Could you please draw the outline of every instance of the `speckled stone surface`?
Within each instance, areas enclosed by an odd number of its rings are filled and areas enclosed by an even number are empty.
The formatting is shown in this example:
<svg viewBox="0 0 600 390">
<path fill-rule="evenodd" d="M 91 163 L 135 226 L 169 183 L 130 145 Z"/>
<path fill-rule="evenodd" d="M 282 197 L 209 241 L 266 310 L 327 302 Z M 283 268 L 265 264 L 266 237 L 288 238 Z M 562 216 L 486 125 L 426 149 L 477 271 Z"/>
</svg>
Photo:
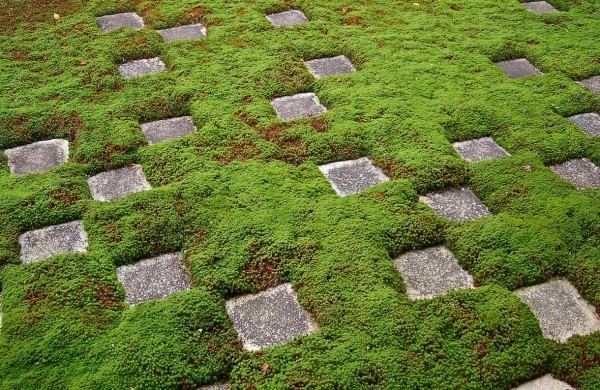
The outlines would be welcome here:
<svg viewBox="0 0 600 390">
<path fill-rule="evenodd" d="M 120 74 L 126 79 L 130 79 L 144 76 L 146 75 L 158 73 L 166 70 L 166 67 L 162 60 L 158 57 L 153 58 L 136 60 L 129 62 L 123 64 L 118 67 Z"/>
<path fill-rule="evenodd" d="M 600 168 L 598 167 L 592 162 L 586 158 L 581 158 L 567 161 L 561 164 L 550 166 L 550 169 L 562 178 L 573 185 L 577 189 L 581 190 L 591 188 L 600 188 Z"/>
<path fill-rule="evenodd" d="M 519 59 L 511 60 L 499 62 L 495 64 L 498 67 L 509 77 L 515 79 L 529 76 L 540 75 L 544 74 L 534 66 L 525 58 L 521 58 Z"/>
<path fill-rule="evenodd" d="M 271 22 L 273 26 L 278 27 L 291 27 L 309 22 L 304 13 L 298 10 L 290 10 L 284 12 L 267 15 L 266 18 Z"/>
<path fill-rule="evenodd" d="M 178 138 L 197 131 L 196 127 L 191 116 L 183 116 L 185 117 L 180 117 L 146 123 L 141 125 L 141 128 L 144 133 L 149 144 L 154 144 L 175 138 Z"/>
<path fill-rule="evenodd" d="M 319 166 L 319 169 L 330 183 L 337 194 L 341 196 L 346 196 L 361 192 L 375 185 L 388 181 L 389 179 L 380 169 L 373 165 L 370 159 L 365 157 L 355 160 L 344 161 L 331 163 Z"/>
<path fill-rule="evenodd" d="M 133 165 L 118 169 L 101 173 L 89 178 L 88 183 L 93 199 L 101 201 L 113 201 L 132 193 L 143 191 L 151 188 L 150 184 L 146 181 L 141 165 Z"/>
<path fill-rule="evenodd" d="M 69 144 L 67 140 L 59 139 L 40 141 L 34 143 L 5 150 L 11 174 L 16 175 L 31 173 L 41 173 L 46 172 L 56 166 L 66 162 L 69 156 Z"/>
<path fill-rule="evenodd" d="M 290 284 L 284 284 L 253 295 L 247 295 L 234 298 L 226 302 L 226 309 L 241 339 L 246 350 L 255 351 L 268 347 L 287 343 L 297 336 L 306 335 L 316 331 L 316 326 L 307 312 L 302 309 Z"/>
<path fill-rule="evenodd" d="M 560 342 L 564 342 L 574 335 L 585 335 L 600 330 L 600 320 L 596 317 L 595 308 L 584 300 L 573 286 L 567 280 L 553 280 L 545 283 L 514 291 L 530 308 L 538 320 L 543 333 L 545 337 Z"/>
<path fill-rule="evenodd" d="M 102 32 L 108 32 L 127 27 L 132 28 L 138 30 L 144 27 L 144 23 L 142 18 L 135 13 L 131 12 L 123 13 L 101 16 L 96 18 Z"/>
<path fill-rule="evenodd" d="M 514 390 L 576 390 L 566 383 L 553 378 L 551 375 L 547 374 L 547 375 L 541 377 L 523 384 L 513 389 Z"/>
<path fill-rule="evenodd" d="M 509 156 L 509 153 L 507 152 L 490 137 L 485 137 L 483 138 L 460 142 L 457 142 L 453 144 L 454 149 L 460 154 L 463 159 L 470 162 L 477 162 L 487 160 L 491 160 Z"/>
<path fill-rule="evenodd" d="M 276 112 L 278 117 L 284 121 L 290 121 L 305 117 L 312 117 L 317 116 L 327 111 L 326 107 L 320 104 L 318 97 L 313 93 L 303 93 L 285 97 L 277 98 L 272 101 L 272 105 Z"/>
<path fill-rule="evenodd" d="M 31 263 L 46 259 L 57 254 L 75 252 L 86 252 L 88 245 L 88 237 L 83 225 L 82 221 L 74 221 L 66 223 L 47 227 L 40 229 L 27 232 L 23 234 L 19 237 L 19 243 L 21 248 L 21 252 L 20 256 L 22 263 Z"/>
<path fill-rule="evenodd" d="M 199 390 L 231 390 L 231 385 L 228 383 L 224 383 L 220 384 L 217 384 L 205 386 L 200 387 Z"/>
<path fill-rule="evenodd" d="M 556 9 L 550 4 L 545 1 L 531 1 L 533 2 L 528 2 L 522 3 L 525 8 L 531 12 L 537 14 L 545 14 L 558 12 L 558 10 Z"/>
<path fill-rule="evenodd" d="M 407 291 L 409 298 L 414 299 L 419 299 L 430 298 L 444 294 L 457 289 L 473 288 L 473 278 L 466 271 L 462 269 L 451 251 L 445 247 L 440 246 L 405 253 L 395 260 L 396 267 L 402 275 Z"/>
<path fill-rule="evenodd" d="M 600 115 L 597 113 L 584 113 L 569 117 L 569 121 L 570 120 L 581 130 L 589 136 L 596 137 L 600 136 Z"/>
<path fill-rule="evenodd" d="M 117 267 L 117 276 L 119 281 L 123 284 L 126 294 L 126 301 L 130 306 L 149 301 L 163 299 L 177 292 L 189 289 L 189 278 L 186 270 L 182 262 L 180 253 L 172 253 L 140 261 L 134 264 Z"/>
<path fill-rule="evenodd" d="M 330 58 L 316 59 L 304 62 L 309 71 L 314 77 L 319 78 L 328 76 L 341 75 L 356 72 L 356 70 L 351 62 L 347 57 L 342 55 Z"/>
<path fill-rule="evenodd" d="M 598 76 L 594 76 L 590 78 L 583 80 L 579 81 L 578 83 L 585 87 L 594 93 L 598 95 L 600 95 L 600 75 Z"/>
<path fill-rule="evenodd" d="M 439 215 L 454 221 L 461 221 L 476 220 L 491 214 L 488 209 L 474 193 L 469 189 L 464 187 L 459 189 L 453 189 L 437 193 L 431 193 L 420 197 L 420 200 L 431 207 Z"/>
<path fill-rule="evenodd" d="M 157 31 L 163 38 L 165 42 L 169 42 L 175 40 L 191 40 L 203 38 L 207 35 L 207 30 L 205 26 L 201 24 L 193 24 L 181 26 L 160 30 Z"/>
</svg>

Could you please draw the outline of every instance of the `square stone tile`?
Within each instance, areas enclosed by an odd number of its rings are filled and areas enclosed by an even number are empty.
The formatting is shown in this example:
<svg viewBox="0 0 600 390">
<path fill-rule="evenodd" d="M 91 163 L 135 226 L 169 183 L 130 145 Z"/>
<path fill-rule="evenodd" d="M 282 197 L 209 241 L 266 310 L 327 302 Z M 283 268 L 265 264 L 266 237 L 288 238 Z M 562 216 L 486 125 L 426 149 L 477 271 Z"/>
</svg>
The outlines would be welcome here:
<svg viewBox="0 0 600 390">
<path fill-rule="evenodd" d="M 555 13 L 559 11 L 556 9 L 550 4 L 545 1 L 531 1 L 533 2 L 528 2 L 522 3 L 525 8 L 531 12 L 537 14 L 542 14 Z"/>
<path fill-rule="evenodd" d="M 573 185 L 576 189 L 581 190 L 591 188 L 600 188 L 600 169 L 592 162 L 586 158 L 581 158 L 567 161 L 561 164 L 550 166 L 550 169 L 562 178 Z"/>
<path fill-rule="evenodd" d="M 498 67 L 507 75 L 511 78 L 515 79 L 529 76 L 540 75 L 544 74 L 534 66 L 525 58 L 521 58 L 519 59 L 511 60 L 499 62 L 495 64 Z"/>
<path fill-rule="evenodd" d="M 593 76 L 591 78 L 579 81 L 578 83 L 585 87 L 594 93 L 598 95 L 600 95 L 600 76 Z"/>
<path fill-rule="evenodd" d="M 13 175 L 18 175 L 30 173 L 41 173 L 46 172 L 54 167 L 63 163 L 67 162 L 69 155 L 69 145 L 67 140 L 59 139 L 41 141 L 10 149 L 6 149 L 4 153 L 7 157 L 10 171 Z"/>
<path fill-rule="evenodd" d="M 200 387 L 200 389 L 198 390 L 231 390 L 231 385 L 228 383 L 220 383 L 222 384 L 217 384 Z"/>
<path fill-rule="evenodd" d="M 466 271 L 462 269 L 457 260 L 451 251 L 445 247 L 441 246 L 426 249 L 408 252 L 402 255 L 395 260 L 395 266 L 402 275 L 410 299 L 419 299 L 430 298 L 444 294 L 457 289 L 462 289 L 473 288 L 473 278 Z"/>
<path fill-rule="evenodd" d="M 144 133 L 149 144 L 156 144 L 168 140 L 181 137 L 197 131 L 196 127 L 191 116 L 183 116 L 185 117 L 180 117 L 146 123 L 141 125 L 141 128 Z"/>
<path fill-rule="evenodd" d="M 172 253 L 140 261 L 134 264 L 121 266 L 117 268 L 117 276 L 119 281 L 123 284 L 126 294 L 126 301 L 130 306 L 149 301 L 163 299 L 177 292 L 189 289 L 190 285 L 188 274 L 182 262 L 181 253 Z"/>
<path fill-rule="evenodd" d="M 576 390 L 566 383 L 553 378 L 550 374 L 546 375 L 529 382 L 523 384 L 513 389 L 514 390 Z"/>
<path fill-rule="evenodd" d="M 166 70 L 166 67 L 162 60 L 158 57 L 153 58 L 136 60 L 129 62 L 123 64 L 118 67 L 118 69 L 122 77 L 126 79 L 130 79 L 144 76 L 146 75 L 158 73 Z"/>
<path fill-rule="evenodd" d="M 331 163 L 319 166 L 319 169 L 330 183 L 338 195 L 342 196 L 346 196 L 361 192 L 375 185 L 388 181 L 389 179 L 380 169 L 373 165 L 369 158 L 364 157 L 356 160 L 343 161 Z"/>
<path fill-rule="evenodd" d="M 330 58 L 316 59 L 304 62 L 305 64 L 311 74 L 316 78 L 320 78 L 328 76 L 341 75 L 356 72 L 356 70 L 351 62 L 347 57 L 342 55 Z"/>
<path fill-rule="evenodd" d="M 492 214 L 481 200 L 469 189 L 464 187 L 459 189 L 453 189 L 437 193 L 431 193 L 420 197 L 420 200 L 432 208 L 439 215 L 447 218 L 451 220 L 459 222 L 463 221 L 476 220 Z"/>
<path fill-rule="evenodd" d="M 530 308 L 538 320 L 543 333 L 546 338 L 565 343 L 572 335 L 585 335 L 600 330 L 600 321 L 596 316 L 595 308 L 583 299 L 575 288 L 567 280 L 554 280 L 541 284 L 514 291 Z"/>
<path fill-rule="evenodd" d="M 253 295 L 247 295 L 234 298 L 226 302 L 226 309 L 241 339 L 246 350 L 255 351 L 268 347 L 284 344 L 299 336 L 309 334 L 316 331 L 316 327 L 309 315 L 299 304 L 290 283 L 287 283 Z"/>
<path fill-rule="evenodd" d="M 462 142 L 457 142 L 453 144 L 454 149 L 460 154 L 463 159 L 470 162 L 477 162 L 487 160 L 491 160 L 509 156 L 511 155 L 507 152 L 490 137 L 486 137 Z"/>
<path fill-rule="evenodd" d="M 569 120 L 573 122 L 579 129 L 588 135 L 594 137 L 600 136 L 600 115 L 597 113 L 584 113 L 569 117 Z"/>
<path fill-rule="evenodd" d="M 302 11 L 296 10 L 291 10 L 283 12 L 267 15 L 266 18 L 271 22 L 273 26 L 278 27 L 290 27 L 306 23 L 308 22 L 308 20 Z"/>
<path fill-rule="evenodd" d="M 111 201 L 119 199 L 129 194 L 146 190 L 151 188 L 150 184 L 147 182 L 141 166 L 139 165 L 133 165 L 101 173 L 89 178 L 88 183 L 93 199 L 101 201 Z"/>
<path fill-rule="evenodd" d="M 27 232 L 18 237 L 21 250 L 20 255 L 22 263 L 31 263 L 46 259 L 57 254 L 68 253 L 86 252 L 88 245 L 88 237 L 83 225 L 82 221 L 74 221 L 66 223 L 47 227 L 40 229 Z"/>
<path fill-rule="evenodd" d="M 317 116 L 327 111 L 326 107 L 320 104 L 318 97 L 313 93 L 302 93 L 295 95 L 277 98 L 272 101 L 272 105 L 277 113 L 278 117 L 284 121 L 290 121 L 301 118 Z"/>
<path fill-rule="evenodd" d="M 131 12 L 123 13 L 102 16 L 96 18 L 102 32 L 104 33 L 127 27 L 132 28 L 138 30 L 144 28 L 144 22 L 142 18 L 135 13 Z"/>
<path fill-rule="evenodd" d="M 158 32 L 163 38 L 165 42 L 169 42 L 175 40 L 193 40 L 203 38 L 207 35 L 207 30 L 205 26 L 201 24 L 192 24 L 190 25 L 179 26 L 175 27 L 161 30 L 158 30 Z"/>
</svg>

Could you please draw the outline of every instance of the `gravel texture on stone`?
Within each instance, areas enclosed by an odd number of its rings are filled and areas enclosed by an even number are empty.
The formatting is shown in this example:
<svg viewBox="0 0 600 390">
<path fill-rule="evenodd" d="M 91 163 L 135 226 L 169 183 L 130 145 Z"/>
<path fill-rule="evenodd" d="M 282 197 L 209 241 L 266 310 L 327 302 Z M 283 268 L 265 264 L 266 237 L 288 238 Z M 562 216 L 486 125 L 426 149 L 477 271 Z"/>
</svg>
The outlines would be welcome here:
<svg viewBox="0 0 600 390">
<path fill-rule="evenodd" d="M 121 266 L 117 268 L 117 276 L 119 281 L 123 284 L 126 294 L 126 302 L 130 305 L 135 305 L 144 302 L 163 299 L 177 292 L 189 289 L 190 285 L 188 274 L 182 262 L 180 253 L 174 253 L 143 260 L 133 264 Z"/>
<path fill-rule="evenodd" d="M 302 93 L 295 95 L 277 98 L 272 101 L 272 105 L 276 112 L 278 117 L 284 121 L 290 121 L 301 118 L 317 116 L 327 111 L 326 107 L 320 104 L 319 98 L 313 93 Z"/>
<path fill-rule="evenodd" d="M 190 25 L 179 26 L 175 27 L 161 30 L 158 30 L 158 32 L 163 38 L 165 42 L 170 42 L 174 40 L 191 40 L 203 38 L 207 35 L 207 30 L 205 26 L 201 24 L 192 24 Z"/>
<path fill-rule="evenodd" d="M 216 384 L 205 386 L 200 387 L 199 390 L 231 390 L 231 385 L 228 383 L 224 383 L 220 384 Z"/>
<path fill-rule="evenodd" d="M 141 166 L 139 165 L 133 165 L 101 173 L 89 178 L 88 183 L 93 199 L 101 201 L 111 201 L 119 199 L 131 193 L 140 192 L 151 188 L 150 184 L 147 182 Z"/>
<path fill-rule="evenodd" d="M 495 64 L 498 67 L 507 75 L 511 78 L 515 79 L 529 76 L 540 75 L 544 74 L 539 70 L 526 59 L 524 58 L 519 59 L 511 60 L 499 62 Z"/>
<path fill-rule="evenodd" d="M 597 113 L 584 113 L 569 117 L 569 120 L 573 122 L 579 129 L 588 135 L 594 137 L 600 136 L 600 115 Z"/>
<path fill-rule="evenodd" d="M 347 57 L 342 55 L 330 58 L 316 59 L 304 62 L 309 71 L 314 77 L 319 78 L 328 76 L 341 75 L 356 72 L 356 70 L 351 62 Z"/>
<path fill-rule="evenodd" d="M 234 298 L 226 302 L 226 309 L 241 339 L 246 350 L 255 351 L 268 347 L 284 344 L 298 336 L 311 334 L 317 329 L 310 316 L 299 304 L 291 284 L 284 284 L 253 295 L 247 295 Z"/>
<path fill-rule="evenodd" d="M 476 162 L 501 158 L 511 155 L 507 152 L 490 137 L 485 137 L 483 138 L 454 143 L 453 146 L 456 151 L 460 154 L 463 159 L 470 162 Z"/>
<path fill-rule="evenodd" d="M 135 13 L 131 12 L 123 13 L 101 16 L 96 18 L 102 32 L 108 32 L 127 27 L 132 28 L 138 30 L 144 28 L 144 22 L 142 18 Z"/>
<path fill-rule="evenodd" d="M 27 232 L 18 237 L 21 250 L 20 256 L 22 263 L 31 263 L 46 259 L 57 254 L 68 253 L 86 252 L 88 245 L 88 237 L 83 225 L 82 221 L 74 221 L 66 223 L 47 227 L 40 229 Z"/>
<path fill-rule="evenodd" d="M 166 67 L 162 60 L 158 57 L 153 58 L 136 60 L 129 62 L 123 64 L 118 67 L 120 74 L 126 79 L 130 79 L 144 76 L 146 75 L 158 73 L 166 70 Z"/>
<path fill-rule="evenodd" d="M 545 1 L 534 1 L 532 2 L 528 2 L 522 3 L 525 8 L 531 12 L 537 14 L 545 14 L 558 12 L 558 10 L 556 9 L 550 4 Z"/>
<path fill-rule="evenodd" d="M 56 166 L 68 161 L 69 153 L 69 144 L 67 140 L 59 139 L 52 139 L 38 142 L 5 150 L 11 174 L 16 175 L 31 173 L 44 173 Z"/>
<path fill-rule="evenodd" d="M 453 189 L 442 192 L 432 193 L 420 197 L 420 200 L 429 206 L 439 215 L 447 218 L 451 220 L 460 222 L 463 221 L 476 220 L 492 214 L 481 200 L 468 188 L 464 187 L 459 189 Z"/>
<path fill-rule="evenodd" d="M 594 76 L 590 78 L 583 80 L 579 81 L 579 83 L 594 93 L 598 95 L 600 95 L 600 75 L 598 76 Z"/>
<path fill-rule="evenodd" d="M 185 117 L 180 117 L 162 120 L 146 123 L 141 125 L 141 128 L 144 133 L 149 144 L 156 144 L 168 140 L 181 137 L 197 131 L 196 127 L 191 116 L 183 116 Z"/>
<path fill-rule="evenodd" d="M 444 294 L 457 289 L 473 288 L 473 278 L 466 271 L 462 269 L 457 260 L 451 251 L 445 247 L 439 246 L 405 253 L 397 258 L 394 263 L 402 276 L 410 299 L 419 299 L 430 298 Z"/>
<path fill-rule="evenodd" d="M 271 22 L 273 26 L 278 27 L 290 27 L 306 23 L 308 22 L 308 20 L 302 11 L 296 10 L 291 10 L 283 12 L 267 15 L 266 18 Z"/>
<path fill-rule="evenodd" d="M 337 194 L 341 196 L 346 196 L 361 192 L 375 185 L 388 181 L 389 179 L 380 169 L 373 165 L 369 158 L 365 157 L 355 160 L 344 161 L 331 163 L 319 166 L 319 169 L 330 183 Z"/>
<path fill-rule="evenodd" d="M 592 188 L 600 188 L 600 168 L 598 167 L 591 161 L 586 158 L 581 158 L 567 161 L 561 164 L 550 166 L 550 169 L 562 178 L 573 185 L 576 189 L 580 190 Z"/>
<path fill-rule="evenodd" d="M 514 390 L 576 390 L 566 383 L 559 380 L 555 379 L 549 374 L 541 377 L 523 384 L 513 389 Z"/>
<path fill-rule="evenodd" d="M 545 283 L 514 291 L 530 308 L 538 320 L 543 333 L 546 338 L 565 343 L 572 335 L 585 335 L 600 330 L 600 321 L 596 316 L 595 308 L 584 300 L 573 286 L 567 280 L 553 280 Z"/>
</svg>

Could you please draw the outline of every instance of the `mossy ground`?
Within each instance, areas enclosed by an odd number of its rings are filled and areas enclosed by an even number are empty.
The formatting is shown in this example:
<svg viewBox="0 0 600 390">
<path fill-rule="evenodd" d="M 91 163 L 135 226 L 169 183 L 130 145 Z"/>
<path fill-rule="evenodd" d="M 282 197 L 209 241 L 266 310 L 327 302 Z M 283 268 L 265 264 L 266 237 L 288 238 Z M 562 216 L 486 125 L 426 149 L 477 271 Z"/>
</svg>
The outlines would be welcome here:
<svg viewBox="0 0 600 390">
<path fill-rule="evenodd" d="M 600 1 L 552 0 L 560 14 L 537 16 L 525 11 L 516 0 L 363 0 L 256 0 L 252 1 L 138 0 L 7 0 L 0 9 L 0 150 L 56 136 L 70 139 L 72 161 L 45 174 L 11 177 L 3 154 L 0 158 L 0 272 L 4 317 L 0 340 L 0 389 L 189 389 L 229 378 L 235 389 L 505 389 L 547 372 L 582 389 L 600 389 L 600 334 L 577 337 L 562 345 L 544 339 L 532 312 L 510 291 L 559 276 L 568 278 L 588 301 L 600 308 L 600 190 L 575 191 L 545 166 L 583 156 L 600 165 L 600 139 L 587 137 L 563 117 L 600 109 L 600 98 L 572 81 L 600 74 Z M 225 311 L 224 300 L 291 280 L 303 305 L 320 325 L 320 331 L 292 343 L 258 353 L 244 353 Z M 481 287 L 425 301 L 409 301 L 392 259 L 405 250 L 447 244 Z M 127 309 L 114 267 L 175 250 L 183 250 L 195 288 L 165 300 Z M 91 240 L 88 254 L 63 255 L 28 266 L 19 265 L 17 236 L 24 231 L 82 218 Z M 318 170 L 316 164 L 368 156 L 394 180 L 352 197 L 338 198 Z M 445 221 L 417 201 L 420 193 L 468 183 L 495 215 L 480 221 L 460 224 Z M 87 175 L 135 162 L 141 164 L 154 189 L 109 204 L 92 201 L 86 183 Z M 330 111 L 319 118 L 282 124 L 273 113 L 269 99 L 299 92 L 315 92 Z M 191 114 L 200 132 L 165 144 L 146 146 L 138 123 Z M 513 155 L 509 158 L 471 165 L 459 159 L 450 142 L 490 135 Z M 346 54 L 359 70 L 356 74 L 314 81 L 301 60 Z M 132 10 L 144 17 L 148 28 L 100 34 L 94 16 Z M 169 71 L 126 82 L 117 74 L 118 63 L 159 55 Z M 194 21 L 208 24 L 209 36 L 200 41 L 164 43 L 154 30 Z M 545 75 L 510 81 L 492 62 L 527 56 Z M 291 8 L 302 9 L 312 22 L 290 30 L 272 28 L 263 15 Z"/>
</svg>

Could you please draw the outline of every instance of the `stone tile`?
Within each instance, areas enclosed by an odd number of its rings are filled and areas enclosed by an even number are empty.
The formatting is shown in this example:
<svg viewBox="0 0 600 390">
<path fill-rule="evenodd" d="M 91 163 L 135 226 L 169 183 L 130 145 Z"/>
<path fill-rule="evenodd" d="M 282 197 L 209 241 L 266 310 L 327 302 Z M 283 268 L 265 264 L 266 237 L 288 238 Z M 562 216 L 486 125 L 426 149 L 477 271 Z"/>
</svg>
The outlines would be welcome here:
<svg viewBox="0 0 600 390">
<path fill-rule="evenodd" d="M 546 375 L 529 382 L 523 384 L 513 389 L 514 390 L 576 390 L 566 383 L 553 378 L 550 374 Z"/>
<path fill-rule="evenodd" d="M 5 150 L 5 154 L 7 157 L 10 170 L 13 175 L 17 175 L 31 173 L 42 173 L 47 171 L 58 165 L 64 163 L 68 160 L 69 152 L 69 145 L 67 140 L 59 139 L 41 141 L 26 145 Z"/>
<path fill-rule="evenodd" d="M 544 74 L 534 66 L 525 58 L 521 58 L 519 59 L 499 62 L 494 64 L 499 68 L 507 75 L 511 78 L 515 79 L 529 76 L 540 75 Z"/>
<path fill-rule="evenodd" d="M 138 30 L 144 28 L 144 22 L 142 18 L 135 13 L 131 12 L 123 13 L 102 16 L 96 18 L 102 32 L 104 33 L 127 27 L 132 28 Z"/>
<path fill-rule="evenodd" d="M 241 339 L 246 350 L 255 351 L 268 347 L 284 344 L 298 336 L 310 334 L 316 330 L 316 326 L 307 312 L 302 309 L 290 284 L 284 284 L 253 295 L 247 295 L 234 298 L 226 302 L 226 309 Z"/>
<path fill-rule="evenodd" d="M 588 135 L 594 137 L 600 136 L 600 115 L 597 113 L 584 113 L 569 117 L 569 120 L 573 122 L 579 129 Z"/>
<path fill-rule="evenodd" d="M 319 169 L 330 183 L 338 195 L 342 196 L 346 196 L 361 192 L 375 185 L 388 181 L 389 179 L 380 169 L 373 165 L 369 158 L 365 157 L 355 160 L 344 161 L 331 163 L 319 166 Z"/>
<path fill-rule="evenodd" d="M 318 97 L 313 93 L 302 93 L 291 96 L 277 98 L 272 101 L 272 104 L 279 118 L 285 121 L 290 121 L 305 117 L 312 117 L 317 116 L 327 111 L 326 107 L 320 104 Z"/>
<path fill-rule="evenodd" d="M 409 298 L 414 299 L 430 298 L 444 294 L 457 289 L 473 288 L 473 278 L 464 270 L 461 267 L 451 251 L 445 247 L 441 246 L 426 249 L 408 252 L 402 255 L 395 260 L 396 267 L 402 275 L 407 291 Z"/>
<path fill-rule="evenodd" d="M 600 95 L 600 75 L 598 76 L 594 76 L 590 78 L 583 80 L 579 81 L 578 83 L 585 87 L 594 93 L 598 95 Z"/>
<path fill-rule="evenodd" d="M 166 67 L 162 60 L 158 57 L 153 58 L 136 60 L 129 62 L 123 64 L 118 67 L 120 74 L 126 79 L 130 79 L 144 76 L 146 75 L 158 73 L 166 70 Z"/>
<path fill-rule="evenodd" d="M 198 390 L 231 390 L 231 385 L 228 383 L 224 383 L 220 384 L 217 384 L 200 387 L 200 389 Z"/>
<path fill-rule="evenodd" d="M 181 137 L 197 131 L 197 129 L 193 122 L 193 118 L 190 116 L 185 116 L 183 117 L 179 117 L 146 123 L 141 125 L 141 128 L 144 133 L 149 144 L 156 144 L 168 140 Z"/>
<path fill-rule="evenodd" d="M 278 27 L 290 27 L 306 23 L 308 22 L 308 20 L 302 11 L 296 10 L 291 10 L 283 12 L 267 15 L 266 18 L 271 22 L 273 26 Z"/>
<path fill-rule="evenodd" d="M 586 158 L 581 158 L 567 161 L 561 164 L 550 166 L 550 169 L 562 178 L 573 185 L 576 189 L 581 190 L 591 188 L 600 188 L 600 169 L 592 162 Z"/>
<path fill-rule="evenodd" d="M 595 308 L 584 300 L 573 286 L 567 280 L 555 280 L 514 291 L 530 308 L 538 320 L 543 333 L 546 338 L 565 343 L 572 335 L 585 335 L 600 330 L 600 321 L 596 316 Z"/>
<path fill-rule="evenodd" d="M 181 26 L 160 30 L 157 31 L 163 38 L 165 42 L 169 42 L 175 40 L 193 40 L 202 38 L 207 35 L 207 30 L 205 26 L 201 24 L 193 24 Z"/>
<path fill-rule="evenodd" d="M 490 137 L 486 137 L 462 142 L 457 142 L 453 144 L 454 149 L 460 154 L 463 159 L 470 162 L 477 162 L 487 160 L 491 160 L 509 156 L 511 155 L 507 152 Z"/>
<path fill-rule="evenodd" d="M 531 1 L 533 2 L 528 2 L 522 3 L 525 8 L 531 12 L 537 14 L 545 14 L 558 12 L 558 10 L 556 9 L 550 4 L 545 1 Z"/>
<path fill-rule="evenodd" d="M 309 71 L 314 77 L 318 78 L 330 76 L 346 74 L 356 72 L 356 70 L 351 62 L 347 57 L 342 55 L 330 58 L 316 59 L 304 62 Z"/>
<path fill-rule="evenodd" d="M 31 263 L 46 259 L 57 254 L 68 253 L 86 252 L 88 245 L 88 237 L 83 225 L 82 221 L 74 221 L 66 223 L 47 227 L 40 229 L 27 232 L 18 237 L 21 249 L 20 256 L 22 263 Z"/>
<path fill-rule="evenodd" d="M 88 183 L 93 199 L 101 201 L 111 201 L 119 199 L 129 194 L 146 190 L 151 188 L 150 184 L 147 182 L 141 166 L 139 165 L 133 165 L 118 169 L 101 173 L 89 178 Z"/>
<path fill-rule="evenodd" d="M 134 264 L 117 267 L 117 276 L 119 281 L 123 284 L 126 294 L 126 301 L 130 306 L 149 301 L 163 299 L 177 292 L 187 290 L 190 286 L 188 274 L 182 262 L 181 253 L 172 253 L 140 261 Z"/>
<path fill-rule="evenodd" d="M 439 215 L 458 222 L 463 221 L 476 220 L 491 214 L 488 209 L 474 193 L 469 189 L 464 187 L 459 189 L 453 189 L 437 193 L 431 193 L 420 197 L 420 200 L 431 207 Z"/>
</svg>

